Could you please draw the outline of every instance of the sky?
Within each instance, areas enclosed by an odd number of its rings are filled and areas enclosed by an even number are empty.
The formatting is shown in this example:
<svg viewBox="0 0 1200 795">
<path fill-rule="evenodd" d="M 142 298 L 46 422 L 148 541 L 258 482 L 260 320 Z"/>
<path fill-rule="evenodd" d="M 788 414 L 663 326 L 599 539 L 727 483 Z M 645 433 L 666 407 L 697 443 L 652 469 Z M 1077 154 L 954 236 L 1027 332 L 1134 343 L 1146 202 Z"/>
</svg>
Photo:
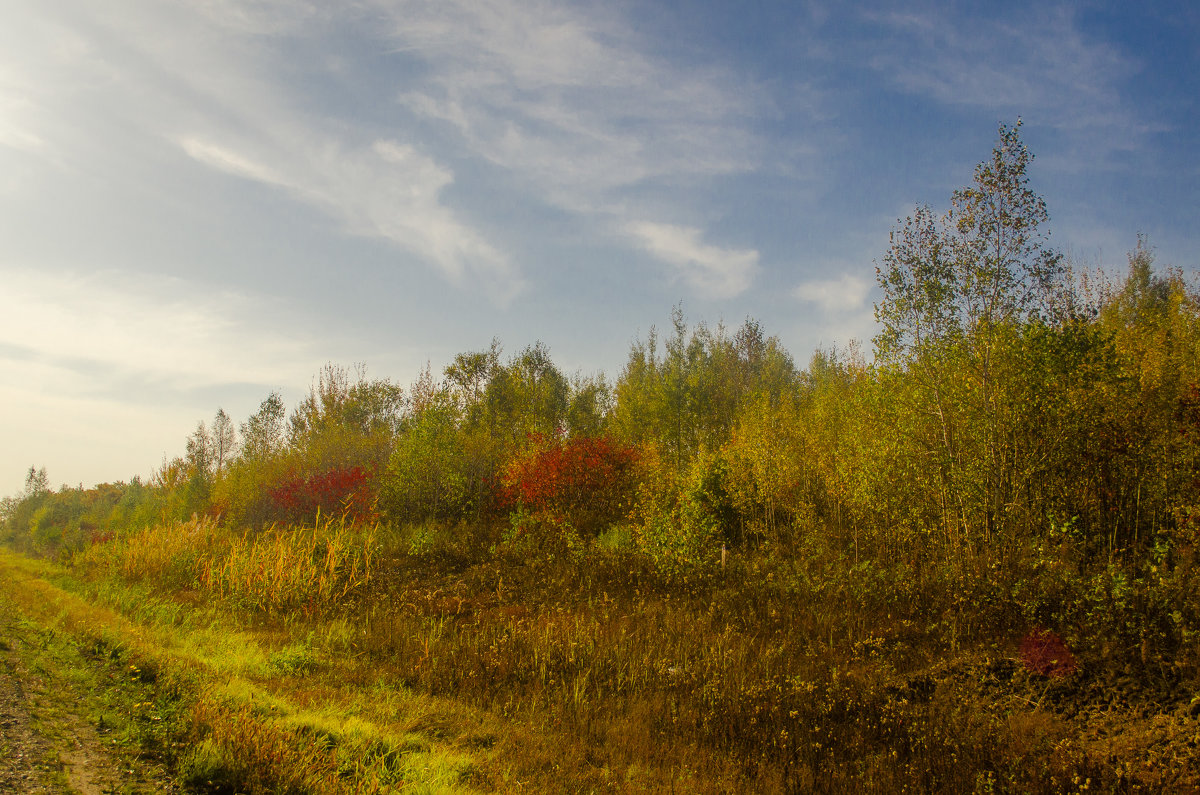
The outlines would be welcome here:
<svg viewBox="0 0 1200 795">
<path fill-rule="evenodd" d="M 998 125 L 1023 121 L 1022 138 L 1034 154 L 1030 184 L 1049 204 L 1051 241 L 1078 267 L 1121 274 L 1140 233 L 1153 245 L 1158 267 L 1200 268 L 1200 6 L 1190 2 L 766 2 L 409 0 L 6 0 L 0 14 L 0 494 L 18 494 L 29 466 L 45 467 L 54 487 L 143 478 L 184 450 L 187 434 L 222 408 L 239 424 L 274 390 L 294 406 L 326 363 L 365 366 L 368 375 L 408 386 L 427 363 L 438 374 L 457 353 L 485 349 L 497 338 L 508 356 L 540 340 L 564 373 L 618 378 L 631 346 L 681 307 L 688 320 L 735 328 L 752 316 L 804 366 L 815 350 L 858 340 L 870 352 L 876 270 L 893 227 L 922 204 L 941 212 L 996 142 Z"/>
</svg>

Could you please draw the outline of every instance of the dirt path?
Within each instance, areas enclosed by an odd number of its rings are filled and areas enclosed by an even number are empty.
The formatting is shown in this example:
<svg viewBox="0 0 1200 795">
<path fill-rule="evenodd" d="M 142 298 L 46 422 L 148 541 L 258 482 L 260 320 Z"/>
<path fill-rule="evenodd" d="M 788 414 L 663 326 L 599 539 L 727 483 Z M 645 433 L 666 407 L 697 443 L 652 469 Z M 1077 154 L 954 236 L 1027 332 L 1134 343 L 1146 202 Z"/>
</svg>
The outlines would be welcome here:
<svg viewBox="0 0 1200 795">
<path fill-rule="evenodd" d="M 179 791 L 162 771 L 141 763 L 128 749 L 121 749 L 102 724 L 98 726 L 86 717 L 89 693 L 81 692 L 82 678 L 65 676 L 57 663 L 44 654 L 48 641 L 37 627 L 21 619 L 11 604 L 0 595 L 0 793 L 76 793 L 80 795 L 101 795 L 107 793 L 155 793 Z"/>
</svg>

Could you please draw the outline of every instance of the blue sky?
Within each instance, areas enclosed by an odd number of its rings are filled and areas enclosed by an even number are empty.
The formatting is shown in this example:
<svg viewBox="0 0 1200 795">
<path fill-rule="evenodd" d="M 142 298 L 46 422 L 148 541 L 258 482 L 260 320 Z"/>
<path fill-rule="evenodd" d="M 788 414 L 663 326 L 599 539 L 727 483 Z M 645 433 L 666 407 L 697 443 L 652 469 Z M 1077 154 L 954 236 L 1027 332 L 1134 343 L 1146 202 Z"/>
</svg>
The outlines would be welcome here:
<svg viewBox="0 0 1200 795">
<path fill-rule="evenodd" d="M 7 0 L 0 35 L 0 494 L 16 493 L 29 465 L 45 466 L 54 485 L 129 479 L 182 452 L 187 433 L 222 406 L 239 423 L 274 389 L 294 404 L 324 363 L 366 364 L 369 374 L 408 385 L 427 360 L 437 372 L 458 352 L 483 349 L 497 336 L 510 354 L 540 339 L 566 373 L 618 375 L 630 346 L 681 302 L 688 319 L 736 326 L 752 315 L 804 365 L 815 348 L 873 336 L 874 266 L 896 221 L 926 202 L 940 211 L 991 149 L 999 123 L 1024 119 L 1023 138 L 1035 154 L 1031 182 L 1050 205 L 1052 241 L 1080 267 L 1120 271 L 1140 232 L 1155 246 L 1159 266 L 1200 267 L 1200 6 L 1185 2 L 980 4 L 807 3 L 543 2 L 536 0 L 208 0 L 204 2 Z"/>
</svg>

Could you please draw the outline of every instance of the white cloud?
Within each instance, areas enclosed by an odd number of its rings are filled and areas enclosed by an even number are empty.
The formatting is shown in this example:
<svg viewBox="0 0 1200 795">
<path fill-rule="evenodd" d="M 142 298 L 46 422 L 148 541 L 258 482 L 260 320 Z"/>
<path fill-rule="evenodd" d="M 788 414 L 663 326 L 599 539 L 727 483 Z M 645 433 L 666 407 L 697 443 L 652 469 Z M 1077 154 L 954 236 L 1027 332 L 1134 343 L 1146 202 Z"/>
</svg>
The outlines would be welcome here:
<svg viewBox="0 0 1200 795">
<path fill-rule="evenodd" d="M 522 281 L 506 257 L 439 200 L 442 190 L 453 182 L 453 173 L 407 144 L 392 140 L 377 140 L 367 146 L 348 151 L 331 142 L 301 141 L 282 149 L 269 149 L 254 141 L 243 145 L 252 152 L 235 151 L 233 146 L 212 143 L 197 136 L 182 137 L 178 144 L 194 159 L 226 173 L 286 189 L 292 195 L 340 220 L 352 234 L 382 238 L 435 264 L 451 282 L 463 288 L 473 283 L 486 289 L 492 298 L 502 303 L 511 299 L 522 287 Z"/>
<path fill-rule="evenodd" d="M 716 298 L 729 298 L 744 292 L 751 284 L 758 270 L 759 253 L 752 249 L 726 249 L 703 243 L 701 229 L 649 222 L 635 222 L 627 227 L 628 233 L 646 250 L 658 258 L 674 266 L 678 274 L 690 285 L 705 297 Z"/>
<path fill-rule="evenodd" d="M 442 190 L 453 181 L 453 172 L 401 132 L 363 137 L 364 126 L 307 110 L 306 86 L 294 80 L 296 49 L 338 15 L 338 9 L 282 2 L 225 0 L 195 6 L 132 2 L 100 11 L 78 4 L 72 13 L 26 9 L 24 25 L 33 34 L 6 72 L 5 58 L 0 55 L 0 110 L 6 97 L 37 96 L 37 113 L 27 112 L 21 126 L 0 121 L 0 142 L 52 148 L 69 168 L 88 173 L 99 163 L 144 163 L 149 149 L 170 141 L 191 159 L 223 173 L 278 188 L 335 219 L 351 234 L 380 238 L 438 268 L 453 284 L 483 291 L 503 302 L 522 287 L 521 277 L 507 256 L 443 199 Z M 154 173 L 156 185 L 183 176 Z M 342 6 L 339 13 L 351 15 L 360 9 Z M 119 177 L 132 179 L 133 166 Z"/>
<path fill-rule="evenodd" d="M 280 384 L 302 378 L 313 363 L 313 342 L 254 326 L 252 319 L 264 315 L 263 301 L 231 293 L 209 293 L 200 286 L 173 279 L 156 279 L 109 273 L 77 274 L 16 270 L 3 273 L 8 308 L 0 316 L 0 344 L 10 360 L 24 361 L 27 374 L 33 373 L 44 392 L 54 394 L 101 392 L 127 379 L 180 389 L 232 383 Z"/>
<path fill-rule="evenodd" d="M 847 312 L 861 309 L 867 299 L 871 286 L 869 282 L 859 277 L 844 273 L 840 278 L 808 281 L 797 286 L 793 291 L 793 295 L 802 302 L 816 304 L 826 312 Z"/>
<path fill-rule="evenodd" d="M 516 201 L 545 202 L 586 219 L 601 234 L 621 231 L 631 219 L 662 216 L 662 194 L 686 184 L 697 206 L 681 206 L 677 197 L 669 211 L 684 218 L 697 213 L 712 179 L 754 171 L 769 159 L 767 139 L 755 131 L 758 121 L 777 113 L 765 90 L 719 63 L 677 64 L 650 52 L 654 45 L 613 8 L 521 0 L 360 0 L 335 3 L 235 0 L 166 5 L 138 0 L 99 10 L 75 0 L 60 8 L 20 0 L 23 37 L 0 36 L 0 43 L 18 46 L 13 96 L 37 96 L 38 111 L 0 135 L 7 142 L 61 152 L 67 167 L 86 172 L 101 162 L 132 183 L 146 170 L 146 152 L 166 141 L 192 161 L 233 177 L 265 184 L 324 213 L 355 235 L 378 238 L 437 268 L 454 285 L 485 293 L 502 305 L 526 284 L 504 240 L 513 229 L 486 230 L 471 215 L 457 174 L 504 173 L 502 188 Z M 161 187 L 188 177 L 159 170 L 148 177 Z"/>
<path fill-rule="evenodd" d="M 0 96 L 0 147 L 6 147 L 31 153 L 38 153 L 45 149 L 45 142 L 40 136 L 12 120 L 18 115 L 21 109 L 16 101 Z"/>
<path fill-rule="evenodd" d="M 198 161 L 229 174 L 270 184 L 281 184 L 281 180 L 262 164 L 254 162 L 239 154 L 212 143 L 186 136 L 179 143 L 186 153 Z"/>
<path fill-rule="evenodd" d="M 9 148 L 23 154 L 48 155 L 48 146 L 43 133 L 38 130 L 43 124 L 34 86 L 26 77 L 25 70 L 15 63 L 6 63 L 0 55 L 0 149 Z M 0 33 L 0 51 L 8 43 Z"/>
</svg>

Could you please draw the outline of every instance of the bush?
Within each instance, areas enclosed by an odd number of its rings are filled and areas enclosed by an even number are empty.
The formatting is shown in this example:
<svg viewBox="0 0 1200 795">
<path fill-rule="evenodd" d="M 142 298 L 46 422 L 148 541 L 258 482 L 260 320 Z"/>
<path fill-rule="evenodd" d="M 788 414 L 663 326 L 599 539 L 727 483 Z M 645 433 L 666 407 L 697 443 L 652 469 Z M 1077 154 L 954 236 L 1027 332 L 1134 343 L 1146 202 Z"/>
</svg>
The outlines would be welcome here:
<svg viewBox="0 0 1200 795">
<path fill-rule="evenodd" d="M 377 503 L 372 474 L 362 467 L 354 466 L 331 469 L 314 474 L 294 476 L 270 491 L 268 495 L 277 521 L 296 523 L 311 521 L 320 515 L 343 518 L 356 524 L 370 524 L 378 521 Z"/>
<path fill-rule="evenodd" d="M 501 483 L 501 502 L 508 509 L 528 512 L 540 522 L 553 526 L 564 527 L 568 524 L 582 536 L 593 538 L 627 515 L 634 490 L 634 466 L 638 458 L 637 449 L 606 436 L 547 439 L 543 437 L 533 437 L 533 444 L 527 453 L 512 459 L 503 473 Z"/>
</svg>

